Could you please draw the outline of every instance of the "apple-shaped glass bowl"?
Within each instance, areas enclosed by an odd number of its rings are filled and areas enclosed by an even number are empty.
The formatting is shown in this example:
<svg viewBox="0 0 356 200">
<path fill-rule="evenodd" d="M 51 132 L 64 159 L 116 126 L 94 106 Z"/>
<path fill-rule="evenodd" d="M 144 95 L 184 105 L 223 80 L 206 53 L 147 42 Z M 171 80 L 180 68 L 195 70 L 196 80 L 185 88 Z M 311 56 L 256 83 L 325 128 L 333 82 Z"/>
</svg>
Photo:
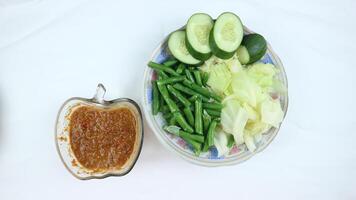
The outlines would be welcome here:
<svg viewBox="0 0 356 200">
<path fill-rule="evenodd" d="M 270 129 L 262 135 L 262 139 L 256 144 L 257 149 L 253 152 L 250 152 L 245 145 L 234 146 L 230 151 L 228 155 L 219 157 L 217 150 L 214 146 L 206 153 L 202 153 L 198 156 L 195 155 L 192 147 L 179 137 L 168 133 L 163 130 L 162 126 L 166 124 L 165 120 L 161 114 L 154 116 L 152 113 L 152 81 L 156 79 L 156 74 L 153 69 L 146 67 L 144 72 L 143 89 L 143 97 L 142 101 L 145 117 L 149 125 L 161 143 L 170 150 L 186 160 L 195 164 L 211 167 L 229 165 L 240 163 L 250 158 L 265 149 L 270 144 L 277 134 L 280 127 Z M 286 115 L 288 107 L 288 88 L 287 77 L 282 62 L 272 49 L 270 44 L 267 44 L 267 51 L 260 61 L 266 63 L 272 63 L 279 71 L 277 77 L 285 87 L 285 93 L 281 94 L 277 97 L 281 103 L 282 109 Z M 149 61 L 153 61 L 159 63 L 161 63 L 173 56 L 169 53 L 168 44 L 168 37 L 166 37 L 153 52 Z M 244 28 L 244 34 L 250 34 L 254 32 L 245 27 Z"/>
<path fill-rule="evenodd" d="M 106 91 L 105 87 L 99 83 L 96 93 L 93 98 L 89 99 L 78 97 L 68 99 L 62 106 L 59 111 L 57 118 L 55 130 L 55 140 L 58 152 L 62 161 L 71 174 L 80 179 L 83 180 L 98 178 L 104 178 L 110 176 L 123 176 L 130 172 L 137 160 L 141 150 L 143 139 L 143 128 L 142 115 L 139 106 L 133 100 L 126 98 L 120 98 L 108 101 L 104 100 L 104 96 Z M 77 160 L 71 148 L 69 132 L 69 117 L 73 110 L 79 106 L 92 106 L 105 112 L 106 110 L 120 108 L 124 107 L 129 109 L 134 114 L 136 121 L 136 136 L 133 150 L 125 164 L 119 168 L 113 170 L 97 171 L 93 171 L 82 166 Z"/>
</svg>

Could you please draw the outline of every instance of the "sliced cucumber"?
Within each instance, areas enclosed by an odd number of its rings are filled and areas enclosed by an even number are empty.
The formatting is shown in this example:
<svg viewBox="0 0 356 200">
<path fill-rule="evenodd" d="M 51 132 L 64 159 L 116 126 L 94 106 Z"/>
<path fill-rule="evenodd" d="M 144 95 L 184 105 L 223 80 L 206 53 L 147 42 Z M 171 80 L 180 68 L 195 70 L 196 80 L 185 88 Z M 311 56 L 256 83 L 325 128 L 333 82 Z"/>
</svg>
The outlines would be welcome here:
<svg viewBox="0 0 356 200">
<path fill-rule="evenodd" d="M 249 63 L 250 59 L 250 57 L 248 51 L 246 47 L 242 45 L 241 44 L 238 48 L 236 54 L 237 52 L 237 57 L 239 61 L 241 64 L 245 64 Z"/>
<path fill-rule="evenodd" d="M 187 23 L 186 30 L 186 44 L 188 52 L 196 59 L 204 61 L 210 58 L 212 54 L 209 44 L 209 34 L 214 24 L 213 20 L 209 15 L 202 13 L 197 13 L 193 15 L 192 15 L 188 21 Z"/>
<path fill-rule="evenodd" d="M 210 46 L 214 55 L 222 59 L 228 59 L 232 57 L 241 43 L 243 36 L 243 26 L 239 17 L 234 14 L 229 12 L 225 12 L 218 17 L 211 32 L 210 31 L 209 42 Z"/>
<path fill-rule="evenodd" d="M 267 43 L 263 36 L 260 35 L 256 33 L 252 34 L 251 34 L 244 36 L 241 45 L 237 51 L 237 55 L 239 60 L 241 64 L 249 64 L 255 62 L 260 59 L 264 56 L 267 50 Z"/>
<path fill-rule="evenodd" d="M 174 31 L 170 36 L 168 40 L 168 47 L 173 56 L 180 61 L 187 64 L 194 65 L 201 63 L 201 61 L 194 58 L 188 51 L 186 47 L 185 40 L 185 31 Z"/>
</svg>

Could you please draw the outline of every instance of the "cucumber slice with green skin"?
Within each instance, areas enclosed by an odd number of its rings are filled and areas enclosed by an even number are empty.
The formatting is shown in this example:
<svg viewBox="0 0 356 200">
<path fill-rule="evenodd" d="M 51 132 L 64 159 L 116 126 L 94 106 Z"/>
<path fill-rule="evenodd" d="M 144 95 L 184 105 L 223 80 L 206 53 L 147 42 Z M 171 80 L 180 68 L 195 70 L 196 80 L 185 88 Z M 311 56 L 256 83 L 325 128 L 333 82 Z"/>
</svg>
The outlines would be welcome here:
<svg viewBox="0 0 356 200">
<path fill-rule="evenodd" d="M 239 49 L 238 47 L 236 54 L 237 52 L 237 57 L 240 63 L 244 65 L 248 63 L 249 63 L 250 59 L 250 56 L 246 47 L 242 45 L 240 45 Z"/>
<path fill-rule="evenodd" d="M 210 47 L 214 55 L 222 59 L 228 59 L 232 57 L 235 53 L 241 42 L 243 38 L 243 26 L 239 17 L 234 14 L 229 12 L 225 12 L 218 17 L 215 23 L 213 28 L 210 33 L 209 40 Z"/>
<path fill-rule="evenodd" d="M 213 19 L 208 15 L 203 13 L 196 13 L 190 17 L 187 23 L 186 30 L 186 44 L 188 52 L 196 59 L 204 61 L 210 58 L 212 54 L 209 44 L 209 34 L 211 30 L 214 25 Z"/>
<path fill-rule="evenodd" d="M 241 44 L 241 45 L 237 51 L 237 55 L 239 60 L 242 64 L 250 64 L 255 62 L 262 58 L 265 54 L 267 50 L 267 43 L 263 36 L 259 34 L 255 33 L 244 36 L 243 40 Z"/>
<path fill-rule="evenodd" d="M 184 63 L 192 65 L 196 65 L 201 63 L 201 61 L 192 57 L 192 56 L 188 51 L 186 47 L 185 40 L 185 35 L 186 37 L 185 31 L 174 31 L 170 36 L 168 40 L 168 47 L 173 56 L 178 60 Z"/>
</svg>

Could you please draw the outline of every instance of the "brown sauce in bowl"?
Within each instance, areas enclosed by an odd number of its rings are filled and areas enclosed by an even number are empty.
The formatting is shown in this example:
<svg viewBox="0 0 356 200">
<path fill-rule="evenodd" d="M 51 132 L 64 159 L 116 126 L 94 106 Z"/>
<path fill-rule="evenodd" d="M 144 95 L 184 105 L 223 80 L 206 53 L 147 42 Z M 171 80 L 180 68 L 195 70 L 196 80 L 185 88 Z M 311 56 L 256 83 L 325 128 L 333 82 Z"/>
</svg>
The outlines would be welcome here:
<svg viewBox="0 0 356 200">
<path fill-rule="evenodd" d="M 134 114 L 130 109 L 125 107 L 113 108 L 97 108 L 93 106 L 88 106 L 84 105 L 76 108 L 72 111 L 69 117 L 69 137 L 71 149 L 77 161 L 85 168 L 96 172 L 100 172 L 115 169 L 120 169 L 129 159 L 134 150 L 136 141 L 137 131 L 136 127 L 138 123 Z"/>
</svg>

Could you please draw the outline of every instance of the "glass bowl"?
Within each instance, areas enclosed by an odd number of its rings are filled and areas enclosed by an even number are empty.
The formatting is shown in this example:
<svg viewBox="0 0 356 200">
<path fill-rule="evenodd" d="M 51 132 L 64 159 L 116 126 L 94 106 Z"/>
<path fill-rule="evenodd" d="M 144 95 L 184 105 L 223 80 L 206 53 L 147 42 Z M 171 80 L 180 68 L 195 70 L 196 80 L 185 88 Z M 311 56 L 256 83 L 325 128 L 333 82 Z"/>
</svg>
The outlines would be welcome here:
<svg viewBox="0 0 356 200">
<path fill-rule="evenodd" d="M 143 140 L 143 128 L 142 115 L 139 106 L 133 100 L 125 98 L 121 98 L 108 101 L 104 100 L 104 96 L 106 91 L 105 87 L 99 83 L 96 93 L 93 98 L 89 99 L 78 97 L 74 97 L 69 99 L 63 104 L 58 113 L 55 130 L 55 141 L 58 153 L 63 163 L 72 175 L 81 180 L 105 178 L 109 176 L 123 176 L 130 172 L 137 160 L 141 151 Z M 123 166 L 118 169 L 94 172 L 85 168 L 80 165 L 71 149 L 68 124 L 69 126 L 69 117 L 75 107 L 82 106 L 83 105 L 92 106 L 103 109 L 126 107 L 130 109 L 134 114 L 136 119 L 138 119 L 136 129 L 137 133 L 133 151 L 129 158 Z"/>
<path fill-rule="evenodd" d="M 237 164 L 247 160 L 256 154 L 264 150 L 272 141 L 276 136 L 280 127 L 276 128 L 272 128 L 262 135 L 262 140 L 256 144 L 257 149 L 253 152 L 248 151 L 246 145 L 233 146 L 228 155 L 220 157 L 218 157 L 217 149 L 213 146 L 207 153 L 203 153 L 198 156 L 195 155 L 191 146 L 187 144 L 184 140 L 177 136 L 165 132 L 162 127 L 165 123 L 164 117 L 160 114 L 153 116 L 152 111 L 152 88 L 151 81 L 157 79 L 153 69 L 146 67 L 145 69 L 143 81 L 143 108 L 146 120 L 154 133 L 162 144 L 168 149 L 184 159 L 190 162 L 198 165 L 212 167 Z M 287 77 L 284 68 L 280 59 L 272 49 L 270 44 L 268 43 L 267 52 L 261 60 L 262 62 L 274 64 L 277 69 L 281 72 L 276 76 L 286 86 L 286 93 L 279 97 L 281 103 L 282 109 L 286 115 L 288 107 L 288 88 Z M 168 35 L 158 46 L 153 52 L 149 61 L 161 63 L 171 57 L 167 45 Z M 244 28 L 244 34 L 249 34 L 254 32 L 245 27 Z"/>
</svg>

